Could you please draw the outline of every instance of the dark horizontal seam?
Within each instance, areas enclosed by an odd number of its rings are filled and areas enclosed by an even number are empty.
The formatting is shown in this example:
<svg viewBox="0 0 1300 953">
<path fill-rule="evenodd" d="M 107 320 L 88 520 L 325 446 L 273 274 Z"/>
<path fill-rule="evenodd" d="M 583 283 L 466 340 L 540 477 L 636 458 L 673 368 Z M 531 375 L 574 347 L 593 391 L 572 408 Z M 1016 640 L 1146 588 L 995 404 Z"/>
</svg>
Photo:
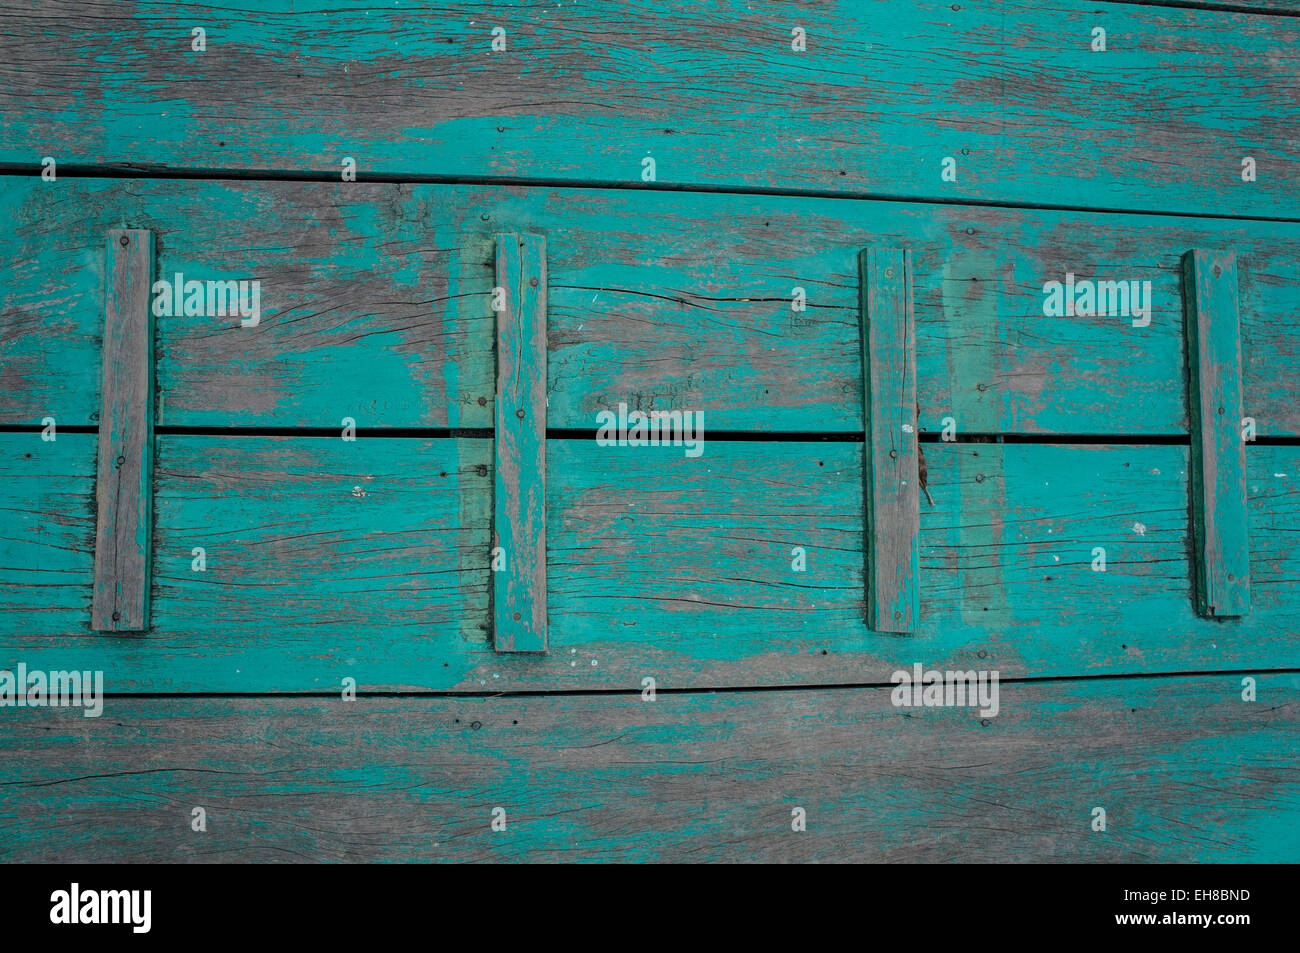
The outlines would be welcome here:
<svg viewBox="0 0 1300 953">
<path fill-rule="evenodd" d="M 917 436 L 921 443 L 1063 445 L 1167 446 L 1189 446 L 1190 438 L 1187 433 L 1125 434 L 972 432 L 959 433 L 949 440 L 938 433 L 922 432 Z M 153 432 L 161 436 L 340 438 L 341 430 L 337 427 L 176 426 L 156 425 Z M 707 442 L 773 442 L 864 443 L 865 437 L 861 431 L 750 431 L 701 428 L 698 435 Z M 366 427 L 355 430 L 357 439 L 494 439 L 494 428 Z M 579 428 L 546 428 L 547 439 L 560 441 L 595 440 L 598 431 Z M 1247 446 L 1300 446 L 1300 435 L 1261 436 L 1247 442 Z M 42 433 L 43 425 L 0 424 L 0 433 Z M 98 435 L 99 428 L 93 425 L 59 427 L 59 433 Z M 660 446 L 671 442 L 661 437 Z"/>
<path fill-rule="evenodd" d="M 710 185 L 694 183 L 620 183 L 602 180 L 497 176 L 414 174 L 368 172 L 349 184 L 413 184 L 548 188 L 691 193 L 909 203 L 945 206 L 1069 212 L 1105 215 L 1117 214 L 1259 222 L 1300 223 L 1300 217 L 1233 214 L 1194 209 L 1177 212 L 1139 207 L 1084 206 L 1007 200 L 904 195 L 874 192 L 854 192 L 799 188 L 769 188 L 734 185 Z M 289 181 L 343 184 L 337 171 L 294 171 L 198 168 L 180 169 L 157 166 L 132 167 L 128 164 L 83 165 L 70 163 L 59 167 L 60 178 L 150 179 L 161 180 L 172 179 L 230 181 Z M 23 163 L 0 163 L 0 175 L 39 176 L 41 166 Z"/>
<path fill-rule="evenodd" d="M 1082 675 L 999 677 L 999 684 L 1037 684 L 1112 681 L 1124 680 L 1229 677 L 1242 675 L 1257 676 L 1300 674 L 1300 668 L 1257 668 L 1214 670 L 1190 670 Z M 640 696 L 643 688 L 630 688 L 497 691 L 355 691 L 355 697 L 377 699 L 416 698 L 438 699 L 575 697 L 586 696 Z M 698 686 L 682 688 L 656 687 L 656 694 L 698 695 L 703 694 L 745 694 L 781 692 L 848 691 L 860 689 L 896 689 L 896 681 L 883 682 L 840 682 L 790 685 Z M 159 692 L 102 693 L 104 699 L 178 700 L 183 699 L 341 699 L 341 689 L 328 692 Z M 943 668 L 977 669 L 976 663 L 953 663 Z M 986 670 L 997 671 L 991 660 L 979 660 Z"/>
<path fill-rule="evenodd" d="M 1168 8 L 1249 14 L 1254 16 L 1300 17 L 1300 9 L 1265 9 L 1237 4 L 1206 2 L 1199 0 L 1111 0 L 1122 5 L 1157 9 Z"/>
</svg>

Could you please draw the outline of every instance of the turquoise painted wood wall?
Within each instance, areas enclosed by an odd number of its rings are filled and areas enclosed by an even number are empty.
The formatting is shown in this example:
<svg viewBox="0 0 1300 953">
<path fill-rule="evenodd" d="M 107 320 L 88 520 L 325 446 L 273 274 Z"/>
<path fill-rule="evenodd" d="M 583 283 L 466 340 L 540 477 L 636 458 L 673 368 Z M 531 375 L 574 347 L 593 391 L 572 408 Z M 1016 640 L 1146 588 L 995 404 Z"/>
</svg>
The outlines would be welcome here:
<svg viewBox="0 0 1300 953">
<path fill-rule="evenodd" d="M 1144 4 L 910 3 L 446 8 L 260 1 L 207 12 L 148 2 L 24 5 L 0 41 L 0 206 L 10 227 L 0 233 L 0 669 L 102 671 L 104 717 L 60 707 L 0 707 L 0 854 L 9 860 L 846 860 L 1295 861 L 1300 855 L 1296 688 L 1300 662 L 1300 219 L 1296 84 L 1300 77 L 1300 10 L 1282 2 L 1218 9 Z M 93 619 L 108 265 L 106 233 L 139 228 L 154 236 L 153 276 L 260 282 L 260 319 L 179 313 L 154 318 L 149 623 L 144 633 L 97 632 Z M 861 252 L 907 249 L 912 299 L 916 424 L 933 502 L 918 501 L 916 626 L 893 634 L 870 625 L 870 402 L 864 398 Z M 497 240 L 516 233 L 544 244 L 534 289 L 545 309 L 544 418 L 515 425 L 544 465 L 546 652 L 499 652 L 492 566 L 502 512 Z M 1240 470 L 1205 468 L 1198 340 L 1188 334 L 1186 254 L 1196 248 L 1233 263 L 1236 284 L 1220 284 L 1212 328 L 1240 346 L 1234 380 L 1252 429 Z M 1249 612 L 1208 618 L 1197 591 L 1205 485 L 1243 498 L 1228 542 L 1245 540 Z M 892 677 L 917 665 L 1000 674 L 1000 712 L 895 706 Z M 619 407 L 704 412 L 706 448 L 598 446 L 597 414 Z M 1049 315 L 1044 285 L 1067 277 L 1150 283 L 1149 324 L 1126 315 Z"/>
</svg>

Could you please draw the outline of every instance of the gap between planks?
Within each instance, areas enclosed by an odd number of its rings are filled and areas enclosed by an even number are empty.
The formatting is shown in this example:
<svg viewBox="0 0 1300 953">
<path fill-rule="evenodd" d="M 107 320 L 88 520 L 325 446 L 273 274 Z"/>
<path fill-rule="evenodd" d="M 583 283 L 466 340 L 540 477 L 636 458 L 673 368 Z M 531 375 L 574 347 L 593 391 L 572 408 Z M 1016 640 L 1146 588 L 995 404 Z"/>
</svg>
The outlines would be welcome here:
<svg viewBox="0 0 1300 953">
<path fill-rule="evenodd" d="M 921 443 L 1063 445 L 1161 446 L 1190 446 L 1189 434 L 1123 434 L 1039 433 L 1034 434 L 979 432 L 964 433 L 949 441 L 944 441 L 939 433 L 923 432 L 917 436 Z M 216 427 L 155 426 L 155 436 L 338 438 L 340 428 Z M 742 431 L 706 431 L 706 439 L 721 442 L 793 442 L 864 443 L 863 434 L 853 432 Z M 493 439 L 495 434 L 491 428 L 389 428 L 367 427 L 356 431 L 357 439 Z M 598 431 L 567 428 L 547 428 L 547 440 L 575 440 L 594 441 Z M 1294 436 L 1259 436 L 1248 443 L 1262 446 L 1300 446 L 1300 435 Z M 0 424 L 0 433 L 41 433 L 45 428 L 39 424 Z M 100 429 L 92 425 L 68 425 L 58 428 L 61 433 L 96 435 Z"/>
<path fill-rule="evenodd" d="M 597 180 L 531 177 L 434 175 L 368 172 L 354 184 L 468 185 L 484 187 L 701 193 L 723 195 L 780 197 L 922 204 L 927 205 L 1096 214 L 1100 216 L 1125 215 L 1145 215 L 1181 219 L 1300 223 L 1300 217 L 1226 214 L 1194 209 L 1176 212 L 1136 206 L 1094 207 L 1050 203 L 927 196 L 907 196 L 884 192 L 847 192 L 819 189 L 745 187 L 736 185 L 716 186 L 687 183 L 619 183 Z M 105 179 L 322 182 L 342 185 L 337 171 L 275 171 L 226 168 L 174 169 L 144 165 L 114 165 L 90 166 L 69 164 L 59 166 L 58 175 L 65 178 Z M 39 164 L 0 163 L 0 176 L 39 177 L 43 170 Z M 1287 15 L 1300 17 L 1300 12 Z"/>
<path fill-rule="evenodd" d="M 1239 676 L 1266 676 L 1300 674 L 1299 667 L 1209 670 L 1184 670 L 1083 675 L 1029 676 L 999 678 L 999 684 L 1016 684 L 1081 683 L 1125 680 L 1207 678 Z M 634 688 L 497 691 L 367 691 L 358 689 L 354 694 L 359 698 L 388 699 L 413 698 L 446 699 L 475 698 L 512 698 L 607 696 L 641 696 L 643 688 Z M 898 686 L 893 682 L 835 683 L 671 688 L 655 687 L 658 694 L 684 695 L 741 694 L 819 691 L 892 690 Z M 104 699 L 245 699 L 338 698 L 340 691 L 324 692 L 103 692 Z"/>
</svg>

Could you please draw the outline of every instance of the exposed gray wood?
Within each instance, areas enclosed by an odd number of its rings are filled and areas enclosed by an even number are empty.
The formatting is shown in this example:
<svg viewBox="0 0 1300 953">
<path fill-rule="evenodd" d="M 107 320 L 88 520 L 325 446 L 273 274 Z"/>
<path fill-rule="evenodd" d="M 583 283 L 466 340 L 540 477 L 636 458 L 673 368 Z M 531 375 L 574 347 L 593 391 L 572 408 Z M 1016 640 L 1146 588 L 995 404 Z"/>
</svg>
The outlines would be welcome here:
<svg viewBox="0 0 1300 953">
<path fill-rule="evenodd" d="M 914 631 L 919 621 L 919 505 L 918 441 L 916 411 L 916 355 L 910 255 L 905 249 L 868 249 L 860 252 L 862 341 L 865 435 L 863 464 L 867 563 L 867 612 L 874 631 L 904 633 Z"/>
<path fill-rule="evenodd" d="M 1196 249 L 1184 254 L 1184 303 L 1188 336 L 1189 398 L 1191 424 L 1191 480 L 1198 610 L 1208 616 L 1241 616 L 1250 608 L 1250 567 L 1240 341 L 1237 299 L 1238 277 L 1235 254 Z"/>
<path fill-rule="evenodd" d="M 107 234 L 106 249 L 102 390 L 96 490 L 97 516 L 92 627 L 99 631 L 140 631 L 148 629 L 151 576 L 153 424 L 154 379 L 153 314 L 150 306 L 154 255 L 154 234 L 145 229 L 111 229 Z"/>
<path fill-rule="evenodd" d="M 547 648 L 546 505 L 547 353 L 547 279 L 545 239 L 538 236 L 509 234 L 496 236 L 496 277 L 505 308 L 497 313 L 497 397 L 496 402 L 493 560 L 502 559 L 505 566 L 493 565 L 493 635 L 498 652 L 543 652 Z"/>
<path fill-rule="evenodd" d="M 71 710 L 9 712 L 0 742 L 0 816 L 5 820 L 0 855 L 6 862 L 169 861 L 563 861 L 1216 862 L 1294 862 L 1300 855 L 1300 781 L 1293 761 L 1300 737 L 1296 675 L 1260 676 L 1257 703 L 1241 701 L 1241 676 L 1000 684 L 998 715 L 984 720 L 974 708 L 896 708 L 887 688 L 720 694 L 611 695 L 438 699 L 241 698 L 107 699 L 103 717 L 90 720 Z M 207 832 L 190 830 L 192 808 L 205 808 Z M 792 831 L 794 808 L 806 810 L 807 831 Z M 506 831 L 490 829 L 495 807 L 505 810 Z M 1106 810 L 1106 831 L 1091 830 L 1096 807 Z"/>
</svg>

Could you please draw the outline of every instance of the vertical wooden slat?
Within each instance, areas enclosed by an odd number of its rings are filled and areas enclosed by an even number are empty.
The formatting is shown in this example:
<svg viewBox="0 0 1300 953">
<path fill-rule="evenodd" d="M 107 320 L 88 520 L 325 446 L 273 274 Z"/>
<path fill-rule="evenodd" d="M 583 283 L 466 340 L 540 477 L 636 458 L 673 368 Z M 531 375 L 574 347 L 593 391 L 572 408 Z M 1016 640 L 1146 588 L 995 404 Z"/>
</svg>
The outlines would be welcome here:
<svg viewBox="0 0 1300 953">
<path fill-rule="evenodd" d="M 919 618 L 918 548 L 919 524 L 918 445 L 916 427 L 916 371 L 910 252 L 896 249 L 866 249 L 859 255 L 865 414 L 864 484 L 867 536 L 867 608 L 869 625 L 878 632 L 914 632 Z"/>
<path fill-rule="evenodd" d="M 1188 344 L 1189 399 L 1197 606 L 1203 616 L 1240 616 L 1250 612 L 1250 578 L 1244 442 L 1241 433 L 1243 407 L 1236 254 L 1194 249 L 1183 255 L 1183 292 Z"/>
<path fill-rule="evenodd" d="M 494 641 L 497 651 L 542 652 L 547 648 L 545 485 L 546 481 L 547 287 L 545 238 L 539 236 L 510 234 L 496 236 L 496 283 L 504 292 L 504 309 L 497 312 L 497 385 L 495 449 L 494 545 L 504 550 L 505 568 L 493 572 Z"/>
<path fill-rule="evenodd" d="M 140 631 L 148 629 L 152 531 L 153 375 L 153 318 L 149 300 L 153 281 L 154 237 L 151 231 L 140 229 L 114 229 L 107 232 L 101 412 L 99 422 L 97 482 L 97 518 L 92 625 L 95 631 Z"/>
</svg>

